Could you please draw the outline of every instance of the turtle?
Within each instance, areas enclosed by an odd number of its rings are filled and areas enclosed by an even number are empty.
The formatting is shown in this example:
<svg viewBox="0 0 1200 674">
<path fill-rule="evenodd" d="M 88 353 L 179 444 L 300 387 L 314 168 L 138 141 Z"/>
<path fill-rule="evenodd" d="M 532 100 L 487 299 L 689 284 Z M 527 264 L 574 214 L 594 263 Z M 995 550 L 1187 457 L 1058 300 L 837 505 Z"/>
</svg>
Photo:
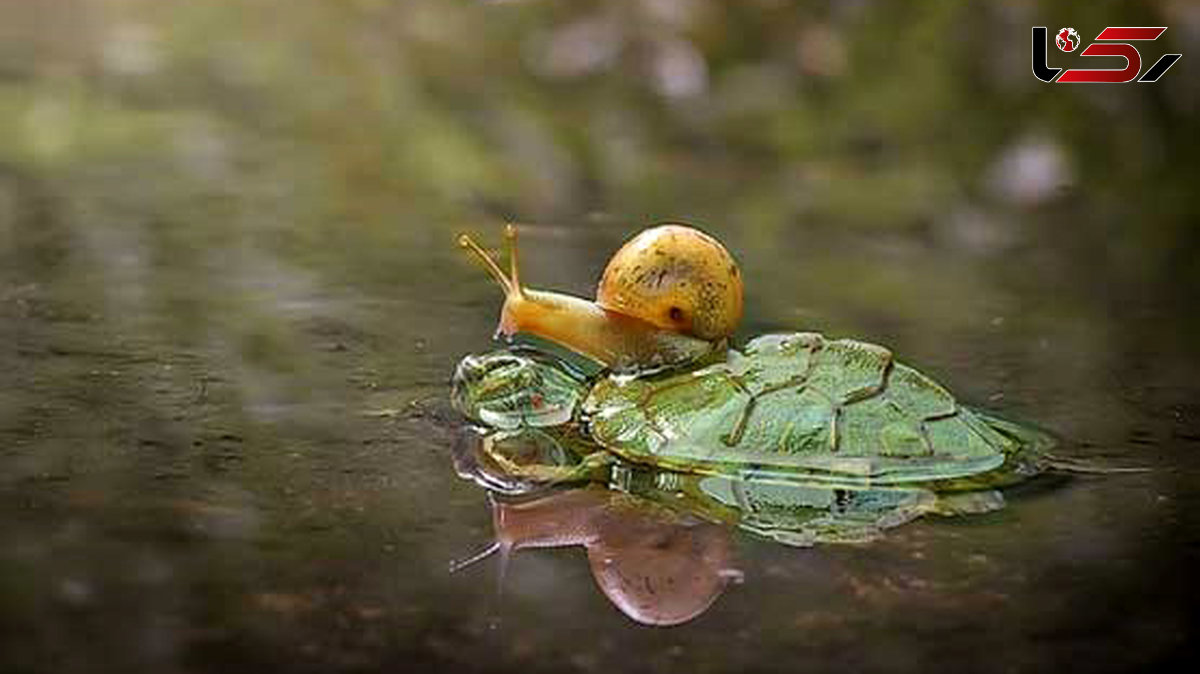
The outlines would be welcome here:
<svg viewBox="0 0 1200 674">
<path fill-rule="evenodd" d="M 530 348 L 509 348 L 464 358 L 455 372 L 451 403 L 485 432 L 479 449 L 488 468 L 482 481 L 499 490 L 518 491 L 535 485 L 598 482 L 662 499 L 662 494 L 685 495 L 712 513 L 733 511 L 740 527 L 788 544 L 870 540 L 886 529 L 927 513 L 953 514 L 987 512 L 1005 505 L 999 489 L 1033 477 L 1051 465 L 1052 434 L 961 405 L 936 381 L 895 359 L 889 349 L 873 344 L 805 332 L 764 335 L 692 366 L 638 374 L 589 371 L 569 358 Z"/>
</svg>

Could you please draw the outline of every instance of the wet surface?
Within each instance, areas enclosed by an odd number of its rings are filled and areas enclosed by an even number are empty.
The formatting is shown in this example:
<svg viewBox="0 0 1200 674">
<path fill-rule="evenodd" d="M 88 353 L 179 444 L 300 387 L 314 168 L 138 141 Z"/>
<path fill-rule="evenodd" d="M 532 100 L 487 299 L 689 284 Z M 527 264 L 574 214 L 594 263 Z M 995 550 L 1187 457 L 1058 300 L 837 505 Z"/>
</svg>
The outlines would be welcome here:
<svg viewBox="0 0 1200 674">
<path fill-rule="evenodd" d="M 914 671 L 949 665 L 972 671 L 1134 671 L 1181 655 L 1195 634 L 1195 568 L 1200 556 L 1200 329 L 1193 306 L 1200 284 L 1194 170 L 1197 89 L 1185 57 L 1155 88 L 1048 92 L 1028 76 L 1028 27 L 1066 19 L 994 9 L 969 18 L 995 24 L 995 63 L 946 44 L 932 49 L 969 73 L 883 49 L 892 30 L 907 44 L 960 18 L 772 6 L 761 18 L 715 2 L 673 15 L 664 3 L 629 3 L 657 21 L 649 28 L 593 7 L 558 12 L 530 3 L 301 6 L 285 13 L 267 2 L 225 11 L 175 3 L 65 3 L 61 13 L 2 2 L 0 63 L 0 551 L 0 669 L 7 671 L 381 671 L 432 665 L 478 671 Z M 722 240 L 739 260 L 748 290 L 741 339 L 772 330 L 813 330 L 885 344 L 970 404 L 1053 431 L 1070 458 L 1149 468 L 1145 473 L 1047 478 L 1010 490 L 1007 509 L 977 517 L 914 521 L 875 543 L 799 550 L 734 535 L 743 584 L 730 586 L 707 613 L 677 628 L 633 624 L 597 591 L 582 549 L 517 551 L 499 607 L 487 562 L 451 576 L 447 565 L 493 540 L 485 494 L 456 475 L 449 455 L 460 423 L 447 402 L 449 376 L 463 354 L 488 350 L 500 299 L 494 286 L 454 245 L 459 230 L 496 242 L 503 218 L 521 219 L 526 283 L 588 295 L 612 250 L 652 219 L 689 218 Z M 1166 2 L 1159 16 L 1080 15 L 1078 25 L 1168 25 L 1177 52 L 1200 51 L 1183 11 Z M 619 53 L 562 51 L 565 30 L 621 35 Z M 873 73 L 888 56 L 915 78 L 899 89 Z M 722 39 L 721 24 L 762 40 Z M 476 44 L 455 38 L 494 30 Z"/>
</svg>

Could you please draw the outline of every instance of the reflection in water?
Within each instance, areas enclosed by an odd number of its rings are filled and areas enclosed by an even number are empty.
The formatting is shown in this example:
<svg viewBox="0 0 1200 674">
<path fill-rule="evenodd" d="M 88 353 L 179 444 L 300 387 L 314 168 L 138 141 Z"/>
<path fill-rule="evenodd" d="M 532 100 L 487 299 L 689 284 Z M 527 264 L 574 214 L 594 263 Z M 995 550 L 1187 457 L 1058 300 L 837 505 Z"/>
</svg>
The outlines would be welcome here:
<svg viewBox="0 0 1200 674">
<path fill-rule="evenodd" d="M 729 523 L 700 510 L 673 505 L 597 485 L 566 491 L 543 491 L 529 498 L 506 496 L 497 491 L 520 492 L 522 487 L 494 469 L 483 446 L 492 439 L 466 430 L 459 437 L 453 452 L 457 473 L 490 489 L 495 541 L 485 552 L 451 566 L 455 571 L 498 552 L 500 559 L 499 577 L 502 585 L 510 553 L 523 548 L 585 546 L 593 575 L 602 592 L 628 617 L 643 624 L 666 626 L 684 623 L 706 611 L 732 580 L 740 580 L 742 574 L 733 567 Z"/>
<path fill-rule="evenodd" d="M 684 474 L 618 461 L 613 464 L 607 481 L 568 491 L 550 489 L 503 470 L 496 462 L 497 452 L 532 463 L 565 460 L 566 452 L 553 436 L 542 432 L 482 433 L 464 429 L 453 448 L 457 474 L 488 489 L 493 511 L 494 543 L 482 553 L 451 566 L 455 571 L 498 552 L 502 585 L 510 553 L 521 548 L 585 546 L 596 582 L 612 602 L 635 621 L 656 625 L 677 625 L 696 617 L 714 602 L 731 578 L 742 578 L 731 566 L 730 531 L 734 526 L 752 535 L 792 546 L 870 541 L 886 530 L 929 512 L 952 514 L 987 512 L 1003 506 L 1003 498 L 995 489 L 940 496 L 926 489 L 853 488 L 800 482 L 760 482 L 750 479 Z"/>
<path fill-rule="evenodd" d="M 614 605 L 632 619 L 643 624 L 666 626 L 687 622 L 704 612 L 740 573 L 731 566 L 731 544 L 729 528 L 633 495 L 594 487 L 555 492 L 528 500 L 507 501 L 503 496 L 492 501 L 495 542 L 486 552 L 454 567 L 459 568 L 497 552 L 500 556 L 501 582 L 511 552 L 524 548 L 585 546 L 595 582 Z"/>
</svg>

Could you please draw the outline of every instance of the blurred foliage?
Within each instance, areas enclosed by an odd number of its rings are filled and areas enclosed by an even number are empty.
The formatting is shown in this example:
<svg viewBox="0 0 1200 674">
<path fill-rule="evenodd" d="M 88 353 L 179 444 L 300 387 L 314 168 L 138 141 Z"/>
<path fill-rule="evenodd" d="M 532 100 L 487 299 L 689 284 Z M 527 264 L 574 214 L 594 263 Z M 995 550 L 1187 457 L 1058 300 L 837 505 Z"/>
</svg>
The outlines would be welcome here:
<svg viewBox="0 0 1200 674">
<path fill-rule="evenodd" d="M 2 1 L 0 27 L 0 255 L 12 286 L 54 279 L 85 312 L 101 308 L 175 343 L 216 346 L 259 368 L 289 376 L 305 370 L 305 342 L 284 324 L 313 312 L 347 313 L 335 297 L 313 307 L 311 294 L 346 281 L 390 295 L 404 340 L 428 339 L 471 314 L 467 332 L 480 334 L 487 286 L 444 280 L 480 278 L 450 242 L 465 227 L 486 230 L 503 218 L 535 223 L 531 279 L 586 293 L 606 250 L 645 222 L 667 218 L 692 219 L 720 235 L 749 266 L 749 332 L 799 325 L 916 345 L 963 339 L 964 329 L 1014 308 L 1004 289 L 1030 280 L 1067 294 L 1028 308 L 1030 333 L 1119 316 L 1147 295 L 1192 298 L 1200 287 L 1200 237 L 1196 209 L 1197 83 L 1188 54 L 1200 50 L 1200 19 L 1190 3 L 935 3 L 914 7 L 864 0 L 850 3 L 690 0 L 546 2 L 244 0 L 226 3 L 145 0 Z M 1030 76 L 1029 26 L 1068 19 L 1086 35 L 1106 25 L 1169 25 L 1165 38 L 1143 48 L 1147 62 L 1168 50 L 1186 57 L 1156 85 L 1048 86 Z M 572 252 L 548 270 L 536 250 L 558 251 L 546 238 L 567 230 Z M 1087 344 L 1094 355 L 1115 350 L 1100 333 Z M 1053 64 L 1082 65 L 1078 58 L 1050 49 Z M 416 363 L 404 352 L 396 366 L 406 380 Z"/>
<path fill-rule="evenodd" d="M 1029 75 L 1029 25 L 1068 17 L 1086 33 L 1108 24 L 1173 26 L 1147 53 L 1196 49 L 1200 22 L 1187 3 L 937 3 L 916 8 L 888 3 L 719 2 L 715 0 L 622 0 L 618 2 L 248 1 L 225 3 L 77 0 L 35 5 L 7 0 L 0 58 L 0 155 L 7 165 L 57 180 L 65 195 L 89 188 L 81 174 L 102 169 L 138 190 L 123 198 L 144 201 L 146 192 L 175 193 L 192 203 L 163 205 L 174 218 L 195 216 L 209 228 L 223 208 L 254 215 L 240 226 L 319 241 L 471 222 L 483 214 L 538 221 L 569 221 L 596 212 L 636 223 L 649 217 L 686 215 L 750 231 L 760 241 L 843 226 L 871 230 L 953 230 L 953 213 L 973 209 L 1019 221 L 997 225 L 1018 242 L 1027 210 L 1062 206 L 1083 211 L 1069 223 L 1072 236 L 1093 235 L 1174 274 L 1196 248 L 1193 199 L 1197 86 L 1186 57 L 1158 86 L 1074 87 L 1043 85 Z"/>
</svg>

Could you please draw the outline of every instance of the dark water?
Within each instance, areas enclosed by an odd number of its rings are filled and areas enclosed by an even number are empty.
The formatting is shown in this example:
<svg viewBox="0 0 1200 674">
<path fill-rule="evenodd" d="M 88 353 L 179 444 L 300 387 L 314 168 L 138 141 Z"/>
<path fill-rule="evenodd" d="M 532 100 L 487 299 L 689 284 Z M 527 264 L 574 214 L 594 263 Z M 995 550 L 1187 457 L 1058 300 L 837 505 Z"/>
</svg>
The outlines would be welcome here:
<svg viewBox="0 0 1200 674">
<path fill-rule="evenodd" d="M 905 12 L 867 2 L 843 9 L 785 3 L 649 2 L 561 7 L 543 3 L 235 3 L 225 9 L 182 3 L 27 3 L 0 2 L 0 670 L 9 671 L 406 671 L 425 664 L 480 671 L 913 671 L 936 667 L 976 671 L 1134 671 L 1183 655 L 1196 633 L 1193 570 L 1200 559 L 1200 325 L 1194 313 L 1200 274 L 1196 188 L 1197 16 L 1188 3 L 1149 3 L 1129 13 L 1033 6 Z M 518 552 L 498 610 L 487 563 L 451 576 L 446 566 L 492 538 L 485 494 L 455 476 L 449 455 L 459 423 L 446 402 L 448 377 L 460 356 L 490 348 L 500 293 L 453 244 L 462 229 L 497 243 L 504 218 L 522 220 L 526 283 L 588 295 L 611 250 L 651 220 L 690 218 L 724 241 L 740 261 L 748 289 L 743 338 L 771 330 L 816 330 L 885 344 L 972 404 L 1056 432 L 1070 458 L 1150 469 L 1144 473 L 1075 476 L 1014 489 L 1005 510 L 978 518 L 918 520 L 869 545 L 791 549 L 740 536 L 735 542 L 744 579 L 695 622 L 664 630 L 629 622 L 595 589 L 581 549 Z M 1084 88 L 1038 84 L 1028 73 L 1029 26 L 1074 22 L 1085 37 L 1108 25 L 1170 25 L 1163 50 L 1185 54 L 1159 84 Z M 937 39 L 958 25 L 972 25 L 973 40 Z"/>
</svg>

